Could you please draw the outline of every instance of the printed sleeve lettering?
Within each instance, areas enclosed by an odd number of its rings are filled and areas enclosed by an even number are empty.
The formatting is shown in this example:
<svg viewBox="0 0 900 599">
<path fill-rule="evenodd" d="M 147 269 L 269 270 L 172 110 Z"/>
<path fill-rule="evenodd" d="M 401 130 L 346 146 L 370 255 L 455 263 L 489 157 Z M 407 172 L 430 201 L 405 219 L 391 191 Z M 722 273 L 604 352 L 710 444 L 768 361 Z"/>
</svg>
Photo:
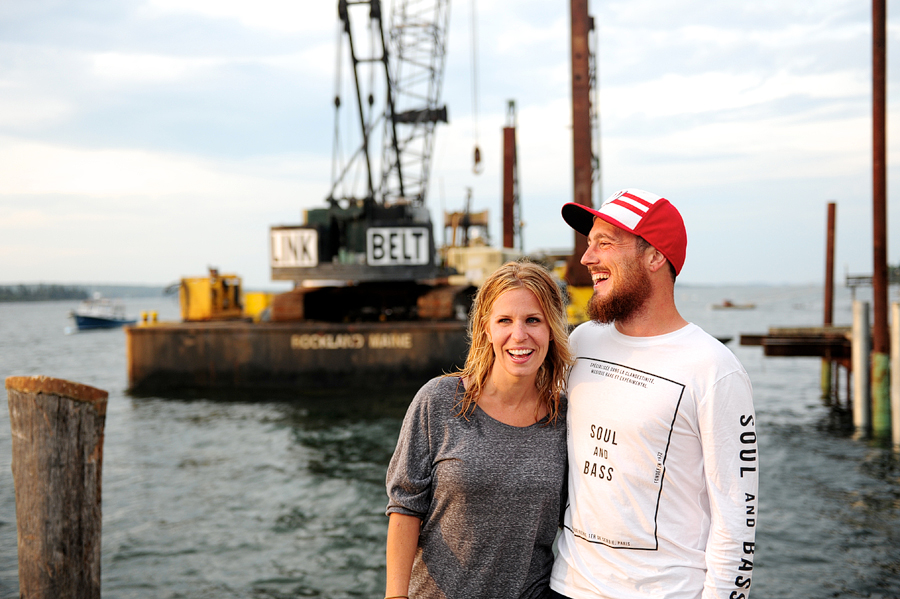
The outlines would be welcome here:
<svg viewBox="0 0 900 599">
<path fill-rule="evenodd" d="M 709 538 L 706 550 L 707 570 L 703 599 L 748 599 L 754 558 L 758 486 L 758 453 L 755 417 L 749 380 L 741 371 L 725 377 L 714 386 L 710 394 L 699 406 L 699 417 L 704 455 L 704 467 L 709 495 L 711 520 Z"/>
</svg>

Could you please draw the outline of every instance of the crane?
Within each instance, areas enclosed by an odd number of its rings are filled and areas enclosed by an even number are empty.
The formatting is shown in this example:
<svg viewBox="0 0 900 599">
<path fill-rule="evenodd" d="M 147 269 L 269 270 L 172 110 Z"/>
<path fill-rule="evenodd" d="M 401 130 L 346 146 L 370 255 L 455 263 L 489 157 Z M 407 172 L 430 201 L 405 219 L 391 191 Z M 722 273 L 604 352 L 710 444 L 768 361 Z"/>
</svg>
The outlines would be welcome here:
<svg viewBox="0 0 900 599">
<path fill-rule="evenodd" d="M 390 27 L 386 27 L 382 0 L 338 0 L 339 41 L 331 188 L 324 207 L 305 211 L 305 224 L 270 228 L 272 279 L 294 281 L 303 318 L 327 320 L 415 319 L 426 313 L 432 318 L 459 313 L 450 301 L 445 311 L 423 310 L 421 298 L 432 293 L 451 272 L 438 261 L 431 217 L 425 204 L 436 125 L 447 122 L 447 108 L 440 101 L 450 0 L 393 0 Z M 344 87 L 350 88 L 351 101 L 344 103 Z M 443 289 L 443 297 L 456 292 Z"/>
</svg>

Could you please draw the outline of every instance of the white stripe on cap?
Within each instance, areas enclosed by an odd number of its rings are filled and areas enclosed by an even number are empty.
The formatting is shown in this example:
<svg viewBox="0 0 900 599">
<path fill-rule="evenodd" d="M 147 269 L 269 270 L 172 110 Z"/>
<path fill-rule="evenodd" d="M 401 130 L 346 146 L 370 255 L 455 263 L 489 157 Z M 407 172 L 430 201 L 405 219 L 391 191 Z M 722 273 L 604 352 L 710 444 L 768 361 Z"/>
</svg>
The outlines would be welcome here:
<svg viewBox="0 0 900 599">
<path fill-rule="evenodd" d="M 655 202 L 662 198 L 656 195 L 640 190 L 623 190 L 606 201 L 601 208 L 602 212 L 613 218 L 633 231 L 637 227 L 644 215 Z"/>
<path fill-rule="evenodd" d="M 638 196 L 629 193 L 625 193 L 613 201 L 617 203 L 626 203 L 631 205 L 638 209 L 642 213 L 647 211 L 654 202 L 652 201 L 648 201 Z"/>
</svg>

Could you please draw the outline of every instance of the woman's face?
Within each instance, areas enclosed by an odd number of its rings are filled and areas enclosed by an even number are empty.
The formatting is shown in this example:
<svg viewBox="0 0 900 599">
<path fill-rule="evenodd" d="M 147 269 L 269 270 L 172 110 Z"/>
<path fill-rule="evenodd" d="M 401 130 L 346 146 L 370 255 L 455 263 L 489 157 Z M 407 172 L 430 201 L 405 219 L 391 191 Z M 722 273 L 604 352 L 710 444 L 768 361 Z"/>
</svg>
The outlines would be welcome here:
<svg viewBox="0 0 900 599">
<path fill-rule="evenodd" d="M 535 377 L 548 352 L 550 340 L 550 328 L 545 315 L 535 295 L 527 288 L 517 288 L 508 291 L 499 296 L 492 306 L 488 322 L 488 335 L 494 351 L 495 361 L 492 374 L 495 379 L 499 376 L 509 379 Z"/>
</svg>

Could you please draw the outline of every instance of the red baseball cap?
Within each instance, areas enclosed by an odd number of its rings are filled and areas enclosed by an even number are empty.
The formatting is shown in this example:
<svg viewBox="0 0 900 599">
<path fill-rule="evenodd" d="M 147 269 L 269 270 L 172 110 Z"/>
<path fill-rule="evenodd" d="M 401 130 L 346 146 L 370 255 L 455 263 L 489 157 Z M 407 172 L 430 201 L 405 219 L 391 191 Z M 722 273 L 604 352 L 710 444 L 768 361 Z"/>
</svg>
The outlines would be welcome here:
<svg viewBox="0 0 900 599">
<path fill-rule="evenodd" d="M 593 226 L 594 218 L 599 218 L 621 229 L 641 237 L 662 253 L 675 268 L 676 274 L 680 274 L 686 257 L 687 236 L 683 220 L 677 209 L 665 198 L 640 189 L 629 188 L 619 191 L 608 198 L 598 210 L 576 203 L 566 203 L 562 209 L 562 217 L 574 230 L 587 236 Z"/>
</svg>

